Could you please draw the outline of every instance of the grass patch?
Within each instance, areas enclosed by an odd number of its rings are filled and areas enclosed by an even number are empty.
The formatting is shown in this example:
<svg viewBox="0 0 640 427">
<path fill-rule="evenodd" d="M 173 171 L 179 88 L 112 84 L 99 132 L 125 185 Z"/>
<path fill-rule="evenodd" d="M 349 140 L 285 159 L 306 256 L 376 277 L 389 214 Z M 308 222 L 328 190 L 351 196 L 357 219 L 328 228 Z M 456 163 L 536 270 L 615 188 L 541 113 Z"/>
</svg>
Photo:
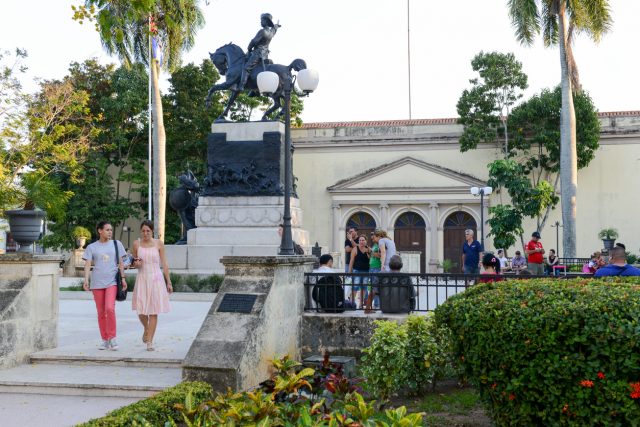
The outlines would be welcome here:
<svg viewBox="0 0 640 427">
<path fill-rule="evenodd" d="M 62 291 L 84 291 L 83 286 L 81 285 L 71 285 L 73 286 L 64 287 L 60 287 L 59 290 Z"/>
<path fill-rule="evenodd" d="M 466 415 L 471 411 L 482 407 L 478 393 L 472 389 L 462 389 L 458 390 L 451 390 L 448 394 L 440 393 L 427 394 L 419 405 L 419 409 L 427 413 L 441 413 L 445 412 L 460 415 Z"/>
<path fill-rule="evenodd" d="M 211 293 L 217 293 L 221 286 L 225 276 L 217 275 L 204 276 L 192 275 L 182 275 L 171 273 L 170 274 L 171 281 L 173 285 L 174 291 L 179 292 Z"/>
</svg>

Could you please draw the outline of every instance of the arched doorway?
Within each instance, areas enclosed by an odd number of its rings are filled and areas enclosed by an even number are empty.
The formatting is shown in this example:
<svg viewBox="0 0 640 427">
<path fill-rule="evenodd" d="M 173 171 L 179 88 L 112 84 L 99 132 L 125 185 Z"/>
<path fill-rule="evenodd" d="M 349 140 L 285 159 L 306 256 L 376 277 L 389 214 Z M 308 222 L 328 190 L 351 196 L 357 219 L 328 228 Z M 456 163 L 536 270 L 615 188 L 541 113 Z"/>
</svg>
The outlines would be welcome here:
<svg viewBox="0 0 640 427">
<path fill-rule="evenodd" d="M 369 244 L 371 244 L 370 237 L 370 233 L 376 229 L 376 223 L 373 217 L 369 214 L 365 212 L 357 212 L 351 216 L 347 222 L 346 227 L 347 230 L 352 227 L 356 227 L 358 231 L 358 234 L 364 234 L 367 238 Z"/>
<path fill-rule="evenodd" d="M 460 211 L 456 211 L 449 215 L 444 222 L 444 260 L 448 259 L 452 261 L 456 264 L 451 272 L 462 273 L 462 246 L 465 240 L 464 230 L 468 229 L 472 229 L 477 237 L 477 225 L 475 220 L 471 215 L 466 212 Z"/>
<path fill-rule="evenodd" d="M 418 214 L 414 212 L 405 212 L 395 221 L 394 230 L 394 239 L 397 251 L 418 251 L 421 253 L 420 260 L 420 272 L 425 273 L 426 257 L 425 249 L 426 239 L 426 225 L 424 219 Z"/>
</svg>

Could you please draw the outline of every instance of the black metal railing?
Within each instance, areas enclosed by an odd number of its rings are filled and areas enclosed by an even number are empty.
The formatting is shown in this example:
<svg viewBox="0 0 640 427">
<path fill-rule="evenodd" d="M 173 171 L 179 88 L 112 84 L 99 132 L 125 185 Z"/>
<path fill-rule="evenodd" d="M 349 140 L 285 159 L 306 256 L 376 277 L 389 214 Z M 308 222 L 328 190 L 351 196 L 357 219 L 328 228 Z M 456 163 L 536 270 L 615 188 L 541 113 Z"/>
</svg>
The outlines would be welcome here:
<svg viewBox="0 0 640 427">
<path fill-rule="evenodd" d="M 342 313 L 350 311 L 380 311 L 391 314 L 395 313 L 424 312 L 432 311 L 450 297 L 464 291 L 468 288 L 484 281 L 541 278 L 561 280 L 578 277 L 593 277 L 588 274 L 580 274 L 553 276 L 540 276 L 507 274 L 496 276 L 491 276 L 443 273 L 439 274 L 382 273 L 306 273 L 304 278 L 305 298 L 304 310 L 326 313 Z"/>
</svg>

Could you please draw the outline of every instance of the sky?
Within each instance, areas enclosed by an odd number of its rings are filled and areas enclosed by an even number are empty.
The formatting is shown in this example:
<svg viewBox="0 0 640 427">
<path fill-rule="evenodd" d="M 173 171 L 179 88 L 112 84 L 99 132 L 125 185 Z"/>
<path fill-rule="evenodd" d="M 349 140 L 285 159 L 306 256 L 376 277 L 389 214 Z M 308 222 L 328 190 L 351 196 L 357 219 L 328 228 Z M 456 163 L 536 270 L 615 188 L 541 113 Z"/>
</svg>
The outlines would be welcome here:
<svg viewBox="0 0 640 427">
<path fill-rule="evenodd" d="M 194 48 L 184 55 L 184 63 L 199 63 L 221 45 L 232 41 L 244 49 L 260 27 L 260 13 L 269 12 L 282 26 L 270 44 L 270 58 L 277 63 L 289 64 L 294 58 L 301 58 L 320 73 L 320 86 L 305 102 L 305 109 L 301 116 L 304 122 L 330 122 L 409 119 L 408 72 L 408 33 L 410 42 L 411 74 L 411 119 L 456 117 L 456 102 L 473 77 L 470 61 L 480 51 L 513 52 L 530 78 L 525 97 L 557 85 L 560 80 L 560 65 L 558 48 L 544 48 L 540 39 L 531 47 L 523 47 L 516 41 L 507 11 L 506 0 L 459 0 L 453 1 L 409 0 L 409 33 L 407 29 L 407 0 L 325 0 L 321 2 L 282 0 L 210 0 L 201 4 L 206 20 L 205 27 L 199 31 Z M 36 90 L 33 78 L 53 79 L 64 77 L 71 62 L 97 57 L 101 63 L 118 62 L 105 54 L 92 24 L 80 25 L 72 19 L 71 5 L 81 1 L 57 0 L 3 0 L 0 9 L 3 23 L 0 27 L 0 49 L 26 48 L 29 54 L 25 88 Z M 640 110 L 639 54 L 640 32 L 640 0 L 609 0 L 614 21 L 611 31 L 597 45 L 585 35 L 578 36 L 574 51 L 583 87 L 592 97 L 599 112 Z"/>
</svg>

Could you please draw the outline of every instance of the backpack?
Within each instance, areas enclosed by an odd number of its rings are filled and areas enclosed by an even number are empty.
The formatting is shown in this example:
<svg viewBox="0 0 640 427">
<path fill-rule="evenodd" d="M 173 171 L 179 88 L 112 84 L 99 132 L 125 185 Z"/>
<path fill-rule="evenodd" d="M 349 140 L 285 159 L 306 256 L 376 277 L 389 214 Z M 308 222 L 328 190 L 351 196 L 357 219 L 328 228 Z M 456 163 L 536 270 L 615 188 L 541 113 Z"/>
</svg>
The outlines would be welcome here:
<svg viewBox="0 0 640 427">
<path fill-rule="evenodd" d="M 338 277 L 332 276 L 324 276 L 319 278 L 312 291 L 312 298 L 323 311 L 329 313 L 341 313 L 345 311 L 344 300 L 345 300 L 344 291 L 341 281 Z"/>
</svg>

